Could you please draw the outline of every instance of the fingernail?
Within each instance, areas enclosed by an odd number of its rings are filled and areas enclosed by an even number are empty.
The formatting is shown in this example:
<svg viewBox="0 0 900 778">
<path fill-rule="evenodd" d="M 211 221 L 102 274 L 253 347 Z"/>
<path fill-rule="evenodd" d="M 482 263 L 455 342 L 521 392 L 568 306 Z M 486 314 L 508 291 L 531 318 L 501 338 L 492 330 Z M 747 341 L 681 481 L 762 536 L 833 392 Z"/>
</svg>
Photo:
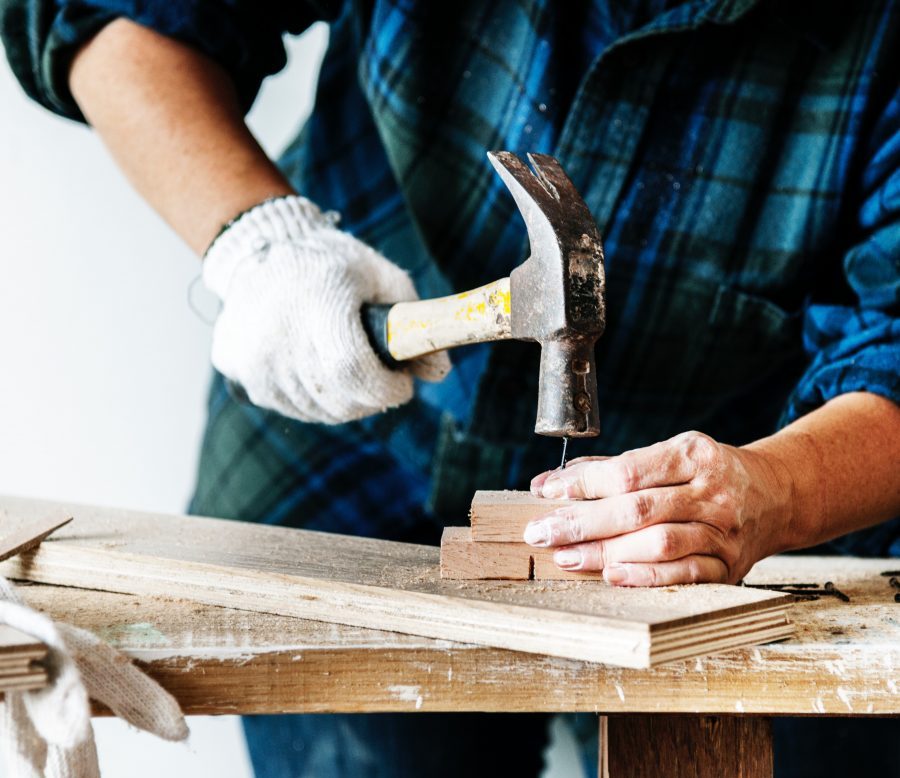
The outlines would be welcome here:
<svg viewBox="0 0 900 778">
<path fill-rule="evenodd" d="M 541 489 L 544 483 L 550 474 L 550 471 L 546 471 L 533 478 L 530 483 L 530 490 L 532 495 L 539 497 L 541 496 Z"/>
<path fill-rule="evenodd" d="M 554 562 L 563 569 L 572 570 L 581 568 L 583 561 L 583 557 L 580 551 L 573 549 L 566 549 L 555 552 L 554 556 Z"/>
<path fill-rule="evenodd" d="M 621 565 L 612 564 L 606 566 L 603 571 L 604 580 L 608 583 L 613 584 L 619 584 L 625 582 L 628 577 L 627 570 Z"/>
<path fill-rule="evenodd" d="M 524 533 L 524 541 L 528 544 L 534 546 L 547 547 L 550 543 L 550 529 L 549 524 L 545 521 L 533 521 L 526 526 Z"/>
<path fill-rule="evenodd" d="M 567 497 L 568 488 L 568 484 L 564 479 L 550 475 L 544 483 L 542 489 L 542 497 L 552 499 L 558 499 Z"/>
</svg>

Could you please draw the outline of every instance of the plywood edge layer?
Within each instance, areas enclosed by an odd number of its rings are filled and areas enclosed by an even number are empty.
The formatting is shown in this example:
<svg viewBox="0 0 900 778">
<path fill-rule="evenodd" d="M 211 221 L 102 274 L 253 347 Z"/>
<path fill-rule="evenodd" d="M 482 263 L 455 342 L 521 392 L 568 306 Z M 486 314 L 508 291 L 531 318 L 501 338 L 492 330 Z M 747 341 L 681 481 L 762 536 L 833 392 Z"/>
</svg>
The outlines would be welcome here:
<svg viewBox="0 0 900 778">
<path fill-rule="evenodd" d="M 751 601 L 721 607 L 716 610 L 715 614 L 697 614 L 672 618 L 649 623 L 649 628 L 654 637 L 662 635 L 671 630 L 683 628 L 691 628 L 699 622 L 709 625 L 732 619 L 740 615 L 758 613 L 771 608 L 777 608 L 782 610 L 786 613 L 793 600 L 791 596 L 776 592 L 763 591 L 762 595 Z M 703 584 L 690 584 L 691 587 L 699 587 Z"/>
<path fill-rule="evenodd" d="M 676 643 L 683 642 L 686 638 L 692 640 L 702 639 L 706 636 L 716 634 L 728 629 L 746 629 L 761 628 L 777 624 L 793 629 L 793 624 L 788 620 L 786 610 L 782 608 L 773 608 L 751 614 L 742 615 L 708 624 L 701 624 L 668 632 L 661 635 L 653 635 L 653 646 L 662 647 Z"/>
<path fill-rule="evenodd" d="M 0 695 L 5 692 L 16 691 L 28 691 L 44 688 L 48 682 L 47 672 L 43 671 L 34 671 L 30 673 L 23 674 L 14 678 L 0 678 Z"/>
<path fill-rule="evenodd" d="M 663 663 L 705 655 L 739 647 L 748 647 L 790 638 L 795 633 L 791 625 L 783 624 L 774 626 L 765 630 L 755 629 L 745 632 L 738 632 L 717 638 L 711 637 L 704 639 L 700 645 L 703 649 L 698 652 L 698 645 L 692 642 L 686 643 L 682 646 L 671 647 L 655 652 L 651 649 L 650 666 L 656 666 Z"/>
</svg>

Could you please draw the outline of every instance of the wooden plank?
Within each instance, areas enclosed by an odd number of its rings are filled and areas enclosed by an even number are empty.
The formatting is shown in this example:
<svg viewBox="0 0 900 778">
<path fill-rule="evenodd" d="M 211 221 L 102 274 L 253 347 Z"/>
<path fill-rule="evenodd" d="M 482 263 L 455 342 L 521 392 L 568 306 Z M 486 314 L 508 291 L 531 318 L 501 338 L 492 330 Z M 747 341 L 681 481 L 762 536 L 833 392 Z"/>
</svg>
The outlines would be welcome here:
<svg viewBox="0 0 900 778">
<path fill-rule="evenodd" d="M 565 571 L 553 563 L 553 549 L 534 548 L 524 543 L 473 541 L 471 529 L 466 527 L 446 527 L 442 535 L 441 546 L 441 577 L 445 579 L 466 580 L 602 580 L 602 573 Z"/>
<path fill-rule="evenodd" d="M 49 516 L 38 516 L 31 521 L 18 526 L 11 532 L 5 534 L 0 543 L 0 562 L 19 553 L 30 550 L 38 545 L 53 532 L 71 521 L 71 516 L 62 516 L 52 511 Z"/>
<path fill-rule="evenodd" d="M 570 504 L 569 500 L 551 500 L 532 496 L 529 492 L 517 491 L 489 491 L 484 490 L 475 492 L 470 509 L 470 519 L 473 541 L 506 542 L 522 542 L 525 527 L 530 521 L 544 517 L 555 509 Z"/>
<path fill-rule="evenodd" d="M 165 595 L 214 604 L 373 628 L 378 628 L 515 650 L 641 668 L 682 656 L 707 654 L 707 644 L 716 650 L 788 636 L 792 631 L 785 614 L 789 599 L 776 593 L 721 585 L 635 589 L 609 587 L 592 582 L 523 582 L 441 581 L 439 573 L 439 552 L 436 548 L 221 520 L 142 513 L 86 506 L 67 506 L 79 520 L 33 551 L 0 565 L 3 574 L 35 581 L 138 594 Z M 24 522 L 54 506 L 38 501 L 3 497 L 0 507 L 4 522 Z M 697 642 L 698 629 L 705 641 Z"/>
<path fill-rule="evenodd" d="M 869 716 L 900 715 L 900 622 L 892 588 L 879 572 L 897 568 L 897 560 L 786 556 L 769 558 L 756 566 L 747 579 L 756 584 L 833 581 L 852 601 L 847 604 L 833 597 L 795 603 L 791 610 L 797 634 L 790 640 L 669 663 L 652 669 L 627 669 L 402 634 L 205 605 L 187 601 L 36 585 L 20 589 L 29 605 L 53 617 L 90 630 L 129 655 L 174 694 L 188 713 L 366 712 L 387 711 L 546 711 Z"/>
<path fill-rule="evenodd" d="M 770 719 L 765 717 L 723 717 L 647 715 L 601 717 L 599 778 L 755 778 L 773 778 L 772 728 Z"/>
</svg>

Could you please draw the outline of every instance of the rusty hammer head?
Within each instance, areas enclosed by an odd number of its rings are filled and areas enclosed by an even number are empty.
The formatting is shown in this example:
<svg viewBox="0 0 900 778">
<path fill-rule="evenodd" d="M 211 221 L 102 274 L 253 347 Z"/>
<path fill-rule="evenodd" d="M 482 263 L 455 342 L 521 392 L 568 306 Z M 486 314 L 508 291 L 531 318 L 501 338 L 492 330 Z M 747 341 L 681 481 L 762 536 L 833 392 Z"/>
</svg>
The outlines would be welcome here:
<svg viewBox="0 0 900 778">
<path fill-rule="evenodd" d="M 538 408 L 535 432 L 551 436 L 585 437 L 598 435 L 600 431 L 594 346 L 605 327 L 605 282 L 601 236 L 591 213 L 556 159 L 548 155 L 528 154 L 533 171 L 518 157 L 509 151 L 488 152 L 489 159 L 512 194 L 525 221 L 530 243 L 530 257 L 510 274 L 511 334 L 514 338 L 540 342 L 542 349 L 540 366 Z"/>
</svg>

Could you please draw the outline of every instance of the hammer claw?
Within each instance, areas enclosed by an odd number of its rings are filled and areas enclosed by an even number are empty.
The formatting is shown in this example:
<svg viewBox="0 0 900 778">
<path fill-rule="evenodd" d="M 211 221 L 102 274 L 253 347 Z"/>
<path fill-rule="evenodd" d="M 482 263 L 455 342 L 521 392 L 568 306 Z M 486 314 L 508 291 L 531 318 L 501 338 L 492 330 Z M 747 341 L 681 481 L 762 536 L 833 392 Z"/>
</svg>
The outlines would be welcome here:
<svg viewBox="0 0 900 778">
<path fill-rule="evenodd" d="M 526 218 L 528 213 L 537 211 L 544 212 L 539 204 L 548 199 L 550 193 L 539 179 L 518 156 L 510 152 L 502 151 L 488 152 L 488 157 L 500 177 L 512 195 L 519 209 Z"/>
</svg>

